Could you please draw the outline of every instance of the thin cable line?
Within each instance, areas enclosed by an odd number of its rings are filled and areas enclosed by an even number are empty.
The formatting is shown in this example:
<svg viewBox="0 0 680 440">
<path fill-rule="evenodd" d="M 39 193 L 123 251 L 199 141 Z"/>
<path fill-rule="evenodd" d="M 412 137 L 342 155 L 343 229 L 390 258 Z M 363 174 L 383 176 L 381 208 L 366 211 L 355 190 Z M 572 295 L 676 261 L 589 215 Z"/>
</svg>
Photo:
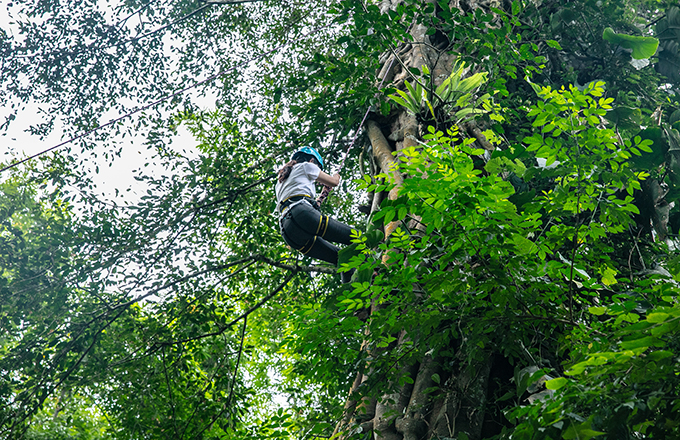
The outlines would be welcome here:
<svg viewBox="0 0 680 440">
<path fill-rule="evenodd" d="M 125 17 L 119 20 L 114 26 L 117 27 L 126 22 L 132 17 L 137 14 L 141 12 L 152 4 L 152 3 L 157 0 L 149 0 L 147 3 L 142 6 Z"/>
<path fill-rule="evenodd" d="M 339 167 L 341 170 L 350 150 L 354 144 L 362 127 L 366 120 L 373 106 L 369 106 L 355 134 L 351 143 L 344 153 Z M 385 79 L 389 73 L 395 60 L 395 57 L 391 57 L 390 63 L 388 67 L 385 71 L 385 74 L 381 80 L 380 85 L 379 83 L 378 89 L 382 89 Z M 378 93 L 376 96 L 380 95 Z"/>
<path fill-rule="evenodd" d="M 344 167 L 344 163 L 347 157 L 349 152 L 355 143 L 359 133 L 365 122 L 373 106 L 369 106 L 364 115 L 357 129 L 351 142 L 347 148 L 344 152 L 342 159 L 338 168 L 338 173 Z M 328 186 L 324 185 L 324 188 L 322 192 L 316 200 L 319 205 L 323 203 L 326 199 L 332 190 L 332 188 Z M 377 89 L 381 89 L 384 83 L 385 79 L 388 75 L 391 69 L 396 57 L 393 56 L 388 67 L 385 71 L 385 74 L 382 79 Z M 375 95 L 378 96 L 379 92 Z"/>
<path fill-rule="evenodd" d="M 200 12 L 206 9 L 212 4 L 207 3 L 202 6 L 169 23 L 148 32 L 129 38 L 126 40 L 104 46 L 94 47 L 94 43 L 84 47 L 82 47 L 64 54 L 54 59 L 55 62 L 68 56 L 74 56 L 86 51 L 95 52 L 100 52 L 112 48 L 124 46 L 128 44 L 136 42 L 140 40 L 156 34 L 187 19 Z M 45 58 L 58 52 L 59 48 L 48 53 L 44 54 L 33 53 L 31 54 L 16 55 L 15 58 L 19 59 L 32 58 L 40 56 Z"/>
<path fill-rule="evenodd" d="M 296 39 L 291 39 L 276 47 L 256 57 L 231 67 L 218 72 L 201 81 L 172 93 L 130 112 L 101 125 L 66 140 L 54 146 L 28 157 L 4 167 L 0 169 L 0 173 L 15 167 L 32 159 L 36 158 L 67 144 L 83 138 L 101 129 L 115 124 L 135 114 L 146 110 L 180 95 L 187 91 L 212 81 L 221 76 L 237 68 L 259 60 L 285 47 L 293 42 L 304 40 L 326 28 L 330 27 L 333 23 L 318 28 Z"/>
<path fill-rule="evenodd" d="M 126 45 L 130 43 L 138 41 L 149 36 L 153 35 L 166 29 L 185 20 L 209 7 L 211 5 L 208 3 L 204 4 L 204 5 L 172 22 L 153 30 L 141 35 L 133 37 L 127 40 L 111 45 L 98 48 L 100 51 L 112 48 Z"/>
</svg>

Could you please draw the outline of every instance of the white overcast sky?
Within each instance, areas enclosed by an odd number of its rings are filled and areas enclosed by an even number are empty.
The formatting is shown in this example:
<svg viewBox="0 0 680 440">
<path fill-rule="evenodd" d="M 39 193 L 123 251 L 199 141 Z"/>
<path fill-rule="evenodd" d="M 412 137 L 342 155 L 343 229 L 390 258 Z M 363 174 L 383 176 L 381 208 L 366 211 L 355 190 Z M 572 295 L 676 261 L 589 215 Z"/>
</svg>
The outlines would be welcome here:
<svg viewBox="0 0 680 440">
<path fill-rule="evenodd" d="M 110 197 L 114 194 L 116 189 L 130 201 L 134 201 L 140 195 L 145 192 L 145 188 L 134 179 L 135 171 L 150 159 L 150 153 L 144 144 L 145 139 L 142 135 L 136 138 L 128 137 L 116 140 L 123 148 L 123 155 L 111 164 L 107 163 L 99 153 L 98 160 L 92 158 L 93 162 L 99 165 L 99 174 L 94 176 L 99 191 Z M 63 127 L 57 124 L 54 130 L 48 137 L 41 139 L 36 136 L 32 136 L 26 131 L 31 124 L 41 120 L 38 106 L 34 104 L 28 104 L 25 109 L 19 113 L 7 131 L 0 131 L 0 162 L 8 163 L 10 157 L 21 158 L 41 152 L 62 142 Z M 173 141 L 173 145 L 179 145 L 190 152 L 196 144 L 195 140 L 185 130 L 180 128 L 179 134 Z M 0 3 L 0 27 L 12 34 L 7 6 Z M 214 107 L 214 98 L 200 98 L 199 105 L 208 108 Z M 0 105 L 0 121 L 4 121 L 5 116 L 9 114 L 9 110 Z M 104 123 L 119 116 L 118 114 L 111 114 L 100 122 Z M 140 102 L 135 104 L 142 107 L 147 102 Z M 131 123 L 131 119 L 126 119 L 122 123 Z M 103 0 L 103 4 L 111 4 Z M 131 187 L 131 191 L 126 190 Z"/>
</svg>

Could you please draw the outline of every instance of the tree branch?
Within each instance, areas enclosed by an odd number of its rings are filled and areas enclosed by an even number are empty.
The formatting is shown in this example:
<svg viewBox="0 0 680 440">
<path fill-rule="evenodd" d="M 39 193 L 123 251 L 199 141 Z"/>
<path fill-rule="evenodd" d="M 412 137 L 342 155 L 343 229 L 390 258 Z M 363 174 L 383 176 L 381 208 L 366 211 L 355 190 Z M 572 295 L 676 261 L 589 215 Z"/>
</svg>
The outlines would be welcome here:
<svg viewBox="0 0 680 440">
<path fill-rule="evenodd" d="M 337 273 L 337 269 L 326 266 L 303 266 L 284 264 L 260 254 L 255 254 L 231 262 L 220 265 L 207 268 L 187 275 L 178 279 L 169 282 L 149 292 L 113 307 L 111 310 L 128 307 L 133 304 L 158 293 L 175 285 L 204 274 L 229 268 L 241 264 L 253 261 L 259 261 L 281 269 L 289 270 L 294 273 L 302 272 L 309 273 L 315 272 L 320 273 L 333 274 Z"/>
<path fill-rule="evenodd" d="M 228 408 L 230 408 L 230 405 L 234 392 L 237 375 L 243 351 L 246 327 L 247 325 L 247 315 L 244 319 L 240 340 L 240 345 L 238 353 L 237 360 L 234 370 L 234 373 L 232 377 L 232 381 L 230 393 L 224 405 L 222 410 L 216 415 L 212 417 L 210 422 L 197 434 L 197 437 L 201 435 L 204 431 L 211 428 L 215 421 L 221 417 Z"/>
<path fill-rule="evenodd" d="M 318 272 L 332 274 L 336 273 L 336 269 L 330 267 L 320 266 L 296 266 L 283 264 L 263 256 L 259 254 L 255 254 L 226 264 L 210 268 L 190 274 L 180 279 L 172 281 L 146 294 L 129 301 L 116 306 L 95 318 L 87 324 L 86 328 L 96 320 L 102 317 L 107 313 L 118 308 L 128 307 L 136 302 L 138 302 L 147 297 L 155 294 L 165 289 L 194 277 L 204 274 L 211 271 L 216 271 L 235 266 L 244 263 L 252 264 L 258 261 L 264 262 L 273 266 L 285 269 L 291 271 L 291 277 L 297 273 L 301 272 L 305 273 Z M 217 335 L 222 333 L 227 329 L 220 329 L 220 331 L 207 334 L 185 340 L 161 343 L 161 342 L 148 343 L 152 346 L 147 353 L 142 356 L 148 356 L 159 349 L 164 345 L 171 344 L 177 344 L 187 342 L 194 340 Z M 227 328 L 243 317 L 242 314 L 237 320 L 227 325 Z M 228 276 L 234 276 L 240 269 Z M 116 363 L 118 365 L 124 363 L 124 360 Z M 248 313 L 252 313 L 251 309 Z"/>
<path fill-rule="evenodd" d="M 280 292 L 296 274 L 295 272 L 288 275 L 284 281 L 272 292 L 242 314 L 215 332 L 208 333 L 181 340 L 169 342 L 163 344 L 170 344 L 172 345 L 181 344 L 192 341 L 214 336 L 219 336 L 235 324 L 242 319 L 246 319 L 251 313 L 258 309 Z"/>
<path fill-rule="evenodd" d="M 248 3 L 252 3 L 261 1 L 263 0 L 205 0 L 205 3 L 211 5 L 228 5 L 235 4 Z"/>
<path fill-rule="evenodd" d="M 229 193 L 228 195 L 214 201 L 198 206 L 193 209 L 197 210 L 204 209 L 221 203 L 231 198 L 231 197 L 235 197 L 247 191 L 252 188 L 268 181 L 272 180 L 275 176 L 273 173 L 271 176 L 264 178 L 250 184 L 244 186 L 234 191 Z"/>
<path fill-rule="evenodd" d="M 173 395 L 172 388 L 167 369 L 166 358 L 166 353 L 164 349 L 162 352 L 162 360 L 165 379 L 168 392 L 169 403 L 172 410 L 172 423 L 173 429 L 175 433 L 176 438 L 179 438 L 179 435 L 177 427 L 177 420 L 174 400 Z"/>
<path fill-rule="evenodd" d="M 51 387 L 47 386 L 44 393 L 37 397 L 38 403 L 21 416 L 17 416 L 10 427 L 10 433 L 16 427 L 21 426 L 22 423 L 37 412 L 47 398 L 64 383 L 79 366 L 85 358 L 92 350 L 97 342 L 100 335 L 104 331 L 121 316 L 124 311 L 122 310 L 101 328 L 97 330 L 90 345 L 83 351 L 74 364 L 69 367 L 55 385 Z M 38 392 L 42 386 L 45 386 L 47 379 L 43 378 L 40 382 L 32 391 L 25 401 L 30 401 Z"/>
</svg>

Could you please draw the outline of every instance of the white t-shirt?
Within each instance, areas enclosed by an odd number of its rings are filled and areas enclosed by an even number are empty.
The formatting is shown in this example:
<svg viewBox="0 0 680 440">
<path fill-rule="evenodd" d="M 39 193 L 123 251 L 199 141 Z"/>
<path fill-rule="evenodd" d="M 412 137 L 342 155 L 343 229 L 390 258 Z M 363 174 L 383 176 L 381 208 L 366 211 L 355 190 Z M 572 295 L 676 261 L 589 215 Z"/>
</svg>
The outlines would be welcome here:
<svg viewBox="0 0 680 440">
<path fill-rule="evenodd" d="M 305 162 L 294 165 L 288 178 L 283 183 L 277 182 L 275 190 L 277 201 L 277 210 L 281 202 L 291 197 L 299 195 L 308 196 L 315 200 L 316 195 L 315 182 L 318 177 L 321 170 L 318 166 L 310 162 Z"/>
</svg>

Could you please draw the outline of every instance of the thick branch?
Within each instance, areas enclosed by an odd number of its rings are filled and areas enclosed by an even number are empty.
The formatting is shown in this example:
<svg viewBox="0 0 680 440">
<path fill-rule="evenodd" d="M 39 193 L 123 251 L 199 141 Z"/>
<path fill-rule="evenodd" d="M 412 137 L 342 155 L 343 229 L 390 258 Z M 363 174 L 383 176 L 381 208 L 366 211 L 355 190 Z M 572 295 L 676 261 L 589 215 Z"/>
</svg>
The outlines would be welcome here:
<svg viewBox="0 0 680 440">
<path fill-rule="evenodd" d="M 367 132 L 373 149 L 373 153 L 376 160 L 383 173 L 391 175 L 392 179 L 396 186 L 389 192 L 388 197 L 391 201 L 397 198 L 399 190 L 403 184 L 403 178 L 397 167 L 397 162 L 392 153 L 392 151 L 387 140 L 376 122 L 369 120 L 367 123 Z M 387 237 L 396 229 L 398 222 L 391 222 L 385 229 L 385 236 Z"/>
<path fill-rule="evenodd" d="M 395 425 L 397 431 L 403 433 L 405 440 L 417 440 L 427 429 L 425 419 L 425 415 L 429 399 L 429 395 L 425 393 L 425 390 L 433 386 L 434 382 L 432 378 L 433 374 L 438 370 L 438 363 L 433 360 L 430 356 L 426 356 L 421 364 L 420 369 L 416 377 L 408 406 L 403 416 L 397 419 Z"/>
<path fill-rule="evenodd" d="M 477 126 L 474 122 L 467 122 L 462 124 L 467 134 L 475 139 L 482 148 L 488 151 L 494 151 L 495 147 L 490 143 L 486 137 Z"/>
</svg>

